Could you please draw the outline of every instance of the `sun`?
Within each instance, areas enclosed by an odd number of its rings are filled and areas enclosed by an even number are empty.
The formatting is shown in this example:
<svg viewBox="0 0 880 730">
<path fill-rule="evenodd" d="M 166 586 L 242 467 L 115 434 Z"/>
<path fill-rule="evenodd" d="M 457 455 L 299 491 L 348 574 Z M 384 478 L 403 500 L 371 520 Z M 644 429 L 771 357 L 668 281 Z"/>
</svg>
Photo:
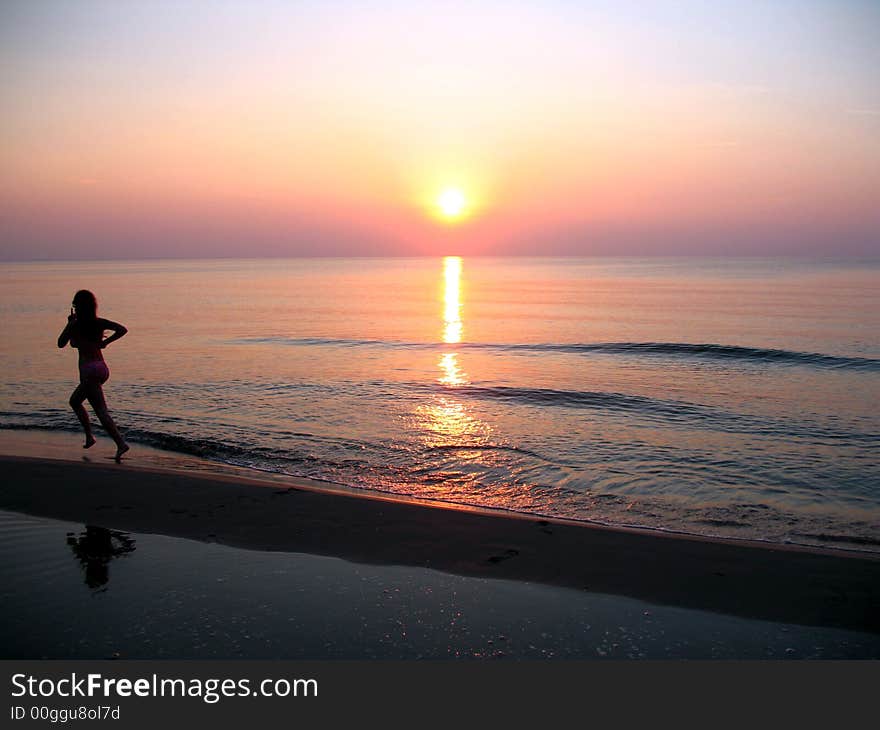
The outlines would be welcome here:
<svg viewBox="0 0 880 730">
<path fill-rule="evenodd" d="M 462 219 L 467 211 L 468 206 L 466 197 L 461 189 L 456 187 L 447 187 L 441 191 L 436 200 L 436 204 L 439 212 L 442 218 L 448 221 L 454 221 Z"/>
</svg>

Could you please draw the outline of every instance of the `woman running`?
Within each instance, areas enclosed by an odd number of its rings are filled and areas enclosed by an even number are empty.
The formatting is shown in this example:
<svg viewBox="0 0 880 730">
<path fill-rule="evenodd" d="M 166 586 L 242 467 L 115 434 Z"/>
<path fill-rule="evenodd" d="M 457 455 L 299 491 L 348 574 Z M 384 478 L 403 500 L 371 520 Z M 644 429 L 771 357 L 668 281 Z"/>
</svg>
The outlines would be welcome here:
<svg viewBox="0 0 880 730">
<path fill-rule="evenodd" d="M 79 365 L 80 383 L 73 392 L 69 401 L 83 428 L 86 440 L 83 448 L 88 449 L 97 442 L 92 433 L 89 417 L 83 405 L 84 400 L 89 401 L 102 425 L 117 445 L 115 460 L 119 463 L 123 454 L 130 448 L 120 434 L 107 409 L 102 387 L 109 377 L 109 371 L 101 350 L 127 333 L 127 329 L 120 324 L 97 317 L 97 300 L 89 290 L 80 290 L 75 294 L 67 324 L 58 339 L 58 347 L 63 349 L 68 343 L 79 350 Z M 114 333 L 105 339 L 104 334 L 108 329 Z"/>
</svg>

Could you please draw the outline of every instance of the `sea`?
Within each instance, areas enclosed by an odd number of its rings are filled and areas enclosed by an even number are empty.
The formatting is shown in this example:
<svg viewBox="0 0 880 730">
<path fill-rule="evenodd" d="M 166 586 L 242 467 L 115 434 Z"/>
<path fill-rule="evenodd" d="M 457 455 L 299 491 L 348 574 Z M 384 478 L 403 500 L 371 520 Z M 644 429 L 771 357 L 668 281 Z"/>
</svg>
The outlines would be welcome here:
<svg viewBox="0 0 880 730">
<path fill-rule="evenodd" d="M 100 316 L 124 324 L 130 332 L 104 350 L 112 375 L 104 389 L 111 412 L 136 453 L 139 444 L 260 471 L 297 476 L 360 490 L 523 514 L 669 532 L 878 553 L 880 541 L 880 260 L 697 258 L 329 258 L 0 263 L 0 428 L 63 431 L 78 440 L 78 424 L 66 401 L 77 381 L 76 352 L 55 347 L 76 290 L 86 287 L 98 296 Z"/>
</svg>

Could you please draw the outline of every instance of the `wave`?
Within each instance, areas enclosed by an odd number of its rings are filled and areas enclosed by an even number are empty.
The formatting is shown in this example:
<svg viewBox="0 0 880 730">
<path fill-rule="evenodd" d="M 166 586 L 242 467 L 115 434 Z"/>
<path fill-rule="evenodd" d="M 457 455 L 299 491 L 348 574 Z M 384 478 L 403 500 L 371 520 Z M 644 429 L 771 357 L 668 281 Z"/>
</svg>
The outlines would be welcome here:
<svg viewBox="0 0 880 730">
<path fill-rule="evenodd" d="M 262 459 L 289 464 L 313 463 L 339 467 L 340 462 L 305 454 L 299 455 L 289 451 L 285 452 L 274 447 L 265 447 L 228 442 L 214 437 L 197 437 L 156 431 L 139 427 L 127 427 L 124 435 L 128 440 L 164 451 L 231 463 L 249 463 L 255 459 Z M 423 446 L 424 450 L 437 452 L 490 451 L 509 452 L 547 463 L 555 463 L 559 460 L 511 444 L 459 442 L 461 443 L 434 444 Z M 408 444 L 357 442 L 351 439 L 343 439 L 326 436 L 317 437 L 309 433 L 284 432 L 273 434 L 288 438 L 295 437 L 302 442 L 318 442 L 331 445 L 356 443 L 359 449 L 380 449 L 387 454 L 398 451 L 412 453 L 412 445 Z M 32 421 L 14 421 L 0 422 L 0 430 L 21 431 L 37 430 L 54 432 L 79 433 L 79 427 L 72 424 L 66 414 L 59 413 L 59 417 Z M 354 463 L 349 457 L 344 463 L 350 465 Z M 0 414 L 8 417 L 15 414 Z"/>
<path fill-rule="evenodd" d="M 855 422 L 845 424 L 836 417 L 833 422 L 801 413 L 795 418 L 781 418 L 737 411 L 714 405 L 608 391 L 568 390 L 536 387 L 468 384 L 454 385 L 413 381 L 392 383 L 378 380 L 361 382 L 358 387 L 359 396 L 378 393 L 383 398 L 422 398 L 426 395 L 470 399 L 547 409 L 563 408 L 593 410 L 600 414 L 627 418 L 631 425 L 716 432 L 844 444 L 880 444 L 880 433 L 862 428 Z M 141 442 L 161 449 L 220 459 L 262 456 L 263 447 L 254 445 L 242 447 L 239 440 L 221 443 L 212 438 L 200 438 L 194 435 L 170 435 L 136 427 L 137 422 L 144 420 L 133 412 L 126 422 L 135 427 L 128 430 Z M 49 408 L 28 413 L 0 411 L 0 428 L 33 427 L 68 429 L 71 422 L 69 411 Z M 148 418 L 155 423 L 169 424 L 189 434 L 214 430 L 208 422 L 195 423 L 184 417 L 153 414 Z M 262 393 L 301 392 L 308 383 L 237 383 L 239 387 L 246 385 Z M 272 431 L 274 436 L 292 438 L 301 441 L 338 442 L 344 446 L 352 443 L 352 438 L 316 437 L 310 434 Z M 229 422 L 223 427 L 228 431 L 237 427 Z M 544 460 L 539 454 L 528 455 Z M 335 392 L 330 386 L 321 386 Z"/>
<path fill-rule="evenodd" d="M 704 343 L 634 342 L 602 343 L 458 343 L 454 345 L 443 343 L 390 341 L 366 339 L 262 337 L 230 340 L 231 344 L 267 344 L 304 347 L 315 346 L 351 348 L 366 348 L 447 350 L 453 347 L 458 350 L 481 350 L 501 352 L 544 352 L 578 354 L 602 354 L 684 358 L 748 362 L 756 364 L 794 365 L 827 369 L 880 372 L 880 359 L 851 356 L 842 356 L 778 349 Z"/>
<path fill-rule="evenodd" d="M 706 406 L 679 401 L 668 401 L 648 397 L 601 391 L 579 391 L 523 387 L 460 385 L 456 386 L 432 385 L 412 385 L 416 387 L 461 396 L 493 400 L 514 401 L 530 405 L 592 408 L 613 411 L 661 415 L 674 419 L 705 418 L 716 414 L 716 410 Z"/>
<path fill-rule="evenodd" d="M 514 402 L 532 406 L 594 409 L 612 413 L 616 412 L 656 422 L 660 425 L 693 427 L 705 430 L 790 438 L 877 443 L 880 439 L 880 434 L 832 428 L 802 420 L 795 422 L 738 413 L 700 404 L 610 392 L 575 391 L 540 388 L 465 385 L 451 386 L 436 384 L 429 385 L 412 383 L 409 387 L 463 397 Z"/>
<path fill-rule="evenodd" d="M 231 457 L 244 457 L 254 454 L 254 449 L 227 444 L 210 439 L 168 434 L 137 428 L 124 428 L 126 439 L 165 451 L 180 453 L 210 459 L 224 460 Z M 64 432 L 79 433 L 79 428 L 69 423 L 70 418 L 65 418 L 61 419 L 42 419 L 35 422 L 14 422 L 0 423 L 0 430 L 38 430 L 54 432 Z"/>
<path fill-rule="evenodd" d="M 863 536 L 843 535 L 823 533 L 805 533 L 793 532 L 792 536 L 798 538 L 804 538 L 812 542 L 818 541 L 820 543 L 847 543 L 860 546 L 869 547 L 876 547 L 880 546 L 880 539 L 868 536 Z"/>
</svg>

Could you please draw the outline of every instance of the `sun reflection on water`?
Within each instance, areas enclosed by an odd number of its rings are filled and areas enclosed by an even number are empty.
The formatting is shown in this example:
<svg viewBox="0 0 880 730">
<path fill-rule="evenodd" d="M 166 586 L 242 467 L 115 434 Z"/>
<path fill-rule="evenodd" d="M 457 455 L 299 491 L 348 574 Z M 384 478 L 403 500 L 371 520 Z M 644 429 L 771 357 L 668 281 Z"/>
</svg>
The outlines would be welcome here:
<svg viewBox="0 0 880 730">
<path fill-rule="evenodd" d="M 425 439 L 430 446 L 472 445 L 486 442 L 489 430 L 488 426 L 471 415 L 467 406 L 453 396 L 455 391 L 451 390 L 435 397 L 434 403 L 421 405 L 417 410 L 419 425 Z M 453 345 L 461 342 L 463 334 L 462 309 L 462 259 L 456 255 L 443 258 L 442 299 L 442 325 L 441 334 L 444 344 Z M 440 372 L 437 383 L 451 388 L 464 385 L 469 382 L 459 360 L 459 354 L 451 348 L 441 354 L 437 363 Z"/>
<path fill-rule="evenodd" d="M 443 259 L 444 271 L 444 284 L 443 293 L 444 311 L 443 341 L 450 344 L 461 343 L 463 328 L 461 317 L 461 283 L 462 258 L 455 256 L 448 256 Z"/>
<path fill-rule="evenodd" d="M 461 342 L 463 333 L 461 291 L 462 258 L 455 256 L 448 256 L 443 259 L 443 323 L 442 334 L 443 342 L 449 344 L 456 344 Z M 455 386 L 467 384 L 467 378 L 459 364 L 457 352 L 444 352 L 437 363 L 441 371 L 441 376 L 438 380 L 442 385 Z"/>
<path fill-rule="evenodd" d="M 440 397 L 434 404 L 418 407 L 420 424 L 428 444 L 433 447 L 463 446 L 482 445 L 486 440 L 489 429 L 484 423 L 469 414 L 464 404 L 452 398 Z"/>
<path fill-rule="evenodd" d="M 455 386 L 466 384 L 467 380 L 465 374 L 460 367 L 457 360 L 457 353 L 443 353 L 438 362 L 442 375 L 438 380 L 442 385 Z"/>
<path fill-rule="evenodd" d="M 456 344 L 461 342 L 463 332 L 461 286 L 462 258 L 455 256 L 448 256 L 443 258 L 443 320 L 442 337 L 445 344 Z M 467 384 L 467 378 L 458 361 L 458 354 L 454 352 L 444 352 L 437 363 L 441 371 L 441 376 L 438 380 L 442 385 L 453 386 Z"/>
</svg>

